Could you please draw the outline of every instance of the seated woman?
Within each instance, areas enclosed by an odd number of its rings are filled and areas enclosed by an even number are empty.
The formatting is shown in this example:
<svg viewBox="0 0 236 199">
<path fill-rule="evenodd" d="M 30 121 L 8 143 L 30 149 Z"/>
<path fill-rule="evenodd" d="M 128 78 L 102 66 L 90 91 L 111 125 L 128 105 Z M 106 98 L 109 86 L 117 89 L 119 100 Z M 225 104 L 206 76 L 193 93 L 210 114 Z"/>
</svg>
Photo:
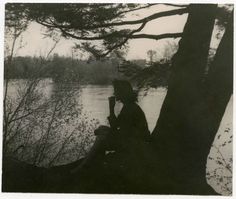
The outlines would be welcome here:
<svg viewBox="0 0 236 199">
<path fill-rule="evenodd" d="M 111 127 L 101 126 L 95 130 L 96 140 L 90 151 L 82 163 L 74 171 L 93 165 L 94 161 L 101 160 L 104 156 L 106 151 L 114 151 L 121 159 L 126 160 L 134 161 L 135 158 L 130 158 L 139 155 L 137 151 L 139 151 L 143 144 L 149 141 L 150 134 L 144 112 L 141 109 L 136 102 L 137 100 L 137 96 L 129 82 L 124 80 L 113 80 L 114 94 L 116 96 L 109 97 L 109 104 L 110 114 L 108 118 Z M 114 112 L 115 101 L 120 101 L 123 105 L 122 110 L 117 117 Z"/>
</svg>

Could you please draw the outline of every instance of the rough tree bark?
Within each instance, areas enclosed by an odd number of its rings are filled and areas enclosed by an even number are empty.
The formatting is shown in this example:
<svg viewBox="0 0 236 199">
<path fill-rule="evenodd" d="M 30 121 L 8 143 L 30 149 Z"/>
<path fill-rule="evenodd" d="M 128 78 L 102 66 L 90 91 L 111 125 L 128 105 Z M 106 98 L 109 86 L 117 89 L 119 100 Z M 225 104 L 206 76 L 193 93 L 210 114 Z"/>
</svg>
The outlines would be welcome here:
<svg viewBox="0 0 236 199">
<path fill-rule="evenodd" d="M 212 4 L 205 5 L 197 4 L 190 5 L 190 13 L 184 29 L 183 36 L 179 43 L 179 49 L 173 59 L 173 70 L 169 83 L 167 95 L 164 101 L 158 121 L 152 135 L 154 145 L 157 150 L 157 157 L 160 162 L 159 166 L 163 172 L 161 177 L 162 182 L 166 183 L 166 190 L 172 190 L 173 193 L 182 194 L 206 194 L 210 193 L 205 179 L 206 161 L 208 153 L 216 131 L 215 125 L 220 123 L 214 119 L 209 120 L 211 113 L 208 106 L 208 101 L 205 94 L 206 86 L 203 81 L 207 60 L 216 11 L 217 6 Z M 213 108 L 216 110 L 221 109 L 216 102 Z M 215 80 L 222 77 L 213 75 Z M 222 115 L 217 115 L 220 119 Z M 227 106 L 224 103 L 224 108 Z M 208 89 L 211 90 L 210 86 Z"/>
</svg>

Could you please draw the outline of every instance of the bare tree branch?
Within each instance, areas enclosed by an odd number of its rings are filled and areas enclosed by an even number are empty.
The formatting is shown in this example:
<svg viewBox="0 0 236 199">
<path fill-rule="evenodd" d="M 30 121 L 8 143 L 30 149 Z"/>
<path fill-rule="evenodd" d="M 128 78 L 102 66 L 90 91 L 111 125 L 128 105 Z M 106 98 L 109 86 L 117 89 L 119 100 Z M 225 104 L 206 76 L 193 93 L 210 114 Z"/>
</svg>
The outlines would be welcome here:
<svg viewBox="0 0 236 199">
<path fill-rule="evenodd" d="M 105 53 L 101 56 L 104 57 L 114 50 L 115 49 L 123 46 L 130 38 L 131 37 L 133 37 L 131 36 L 137 32 L 140 32 L 145 26 L 147 22 L 148 21 L 144 21 L 140 27 L 138 29 L 134 30 L 130 33 L 129 34 L 121 43 L 117 44 L 115 44 L 112 48 L 108 48 L 110 49 Z"/>
<path fill-rule="evenodd" d="M 176 7 L 186 7 L 190 4 L 175 4 L 167 3 L 162 4 L 164 5 Z"/>
<path fill-rule="evenodd" d="M 48 137 L 49 137 L 50 131 L 52 127 L 53 122 L 56 115 L 56 110 L 58 105 L 58 101 L 57 101 L 53 109 L 53 112 L 49 122 L 48 125 L 45 135 L 44 135 L 42 140 L 47 141 Z M 38 163 L 41 162 L 42 159 L 44 154 L 43 154 L 46 147 L 46 143 L 43 143 L 41 148 L 40 146 L 40 153 L 39 151 L 37 159 Z"/>
<path fill-rule="evenodd" d="M 182 37 L 182 33 L 165 33 L 167 34 L 155 35 L 143 34 L 133 35 L 131 34 L 127 36 L 126 37 L 124 40 L 119 43 L 115 44 L 113 47 L 109 48 L 110 49 L 106 52 L 100 55 L 95 56 L 98 57 L 104 57 L 108 55 L 110 53 L 115 49 L 121 47 L 130 39 L 142 39 L 140 38 L 159 40 L 169 38 L 175 38 Z M 92 52 L 91 50 L 90 52 Z"/>
<path fill-rule="evenodd" d="M 59 28 L 78 29 L 83 29 L 88 30 L 100 28 L 104 28 L 114 26 L 133 25 L 139 24 L 141 23 L 150 21 L 158 18 L 171 16 L 174 15 L 181 15 L 189 12 L 189 9 L 187 8 L 182 8 L 180 9 L 175 9 L 173 10 L 156 13 L 144 18 L 136 20 L 130 21 L 113 22 L 111 23 L 99 24 L 83 26 L 75 26 L 73 23 L 73 26 L 69 25 L 65 25 L 57 24 L 54 22 L 54 24 L 51 23 L 47 21 L 40 21 L 40 19 L 37 19 L 36 21 L 41 24 L 50 28 Z"/>
<path fill-rule="evenodd" d="M 34 113 L 35 110 L 33 110 L 29 112 L 24 115 L 20 116 L 17 118 L 15 118 L 8 122 L 10 123 L 14 122 L 18 120 L 20 120 Z"/>
<path fill-rule="evenodd" d="M 56 47 L 60 40 L 60 39 L 61 38 L 57 39 L 52 47 L 49 51 L 46 56 L 46 59 L 48 59 L 48 58 L 53 51 Z"/>
<path fill-rule="evenodd" d="M 33 81 L 29 86 L 26 91 L 21 100 L 17 106 L 15 110 L 11 116 L 8 122 L 10 122 L 16 115 L 24 102 L 27 96 L 31 91 L 31 90 L 36 83 L 37 85 L 36 81 Z"/>
<path fill-rule="evenodd" d="M 3 115 L 4 119 L 4 123 L 3 128 L 4 128 L 3 139 L 3 147 L 5 151 L 5 146 L 6 138 L 7 134 L 8 126 L 9 113 L 7 113 L 7 98 L 8 92 L 9 80 L 7 68 L 6 73 L 7 74 L 4 74 L 6 78 L 5 81 L 5 90 L 3 102 L 3 109 L 4 113 Z M 8 61 L 9 67 L 11 67 L 14 54 L 15 47 L 16 41 L 23 31 L 21 28 L 17 33 L 17 29 L 18 28 L 14 27 L 13 40 L 11 49 L 10 54 L 9 58 L 8 56 Z"/>
<path fill-rule="evenodd" d="M 178 9 L 167 11 L 162 12 L 151 15 L 142 19 L 131 21 L 116 22 L 104 24 L 98 25 L 96 25 L 85 27 L 87 29 L 92 29 L 104 27 L 117 26 L 128 25 L 132 25 L 139 24 L 144 22 L 148 22 L 155 19 L 163 17 L 165 17 L 173 15 L 181 15 L 188 12 L 189 11 L 188 8 L 181 8 L 183 9 Z"/>
<path fill-rule="evenodd" d="M 68 143 L 70 139 L 75 133 L 76 131 L 75 130 L 71 132 L 69 136 L 66 137 L 62 144 L 62 145 L 59 150 L 55 155 L 50 161 L 49 166 L 51 166 L 58 158 L 61 154 L 61 153 L 64 149 L 65 147 Z"/>
<path fill-rule="evenodd" d="M 159 35 L 143 34 L 133 35 L 129 38 L 132 39 L 142 39 L 140 38 L 151 39 L 158 40 L 168 38 L 175 38 L 182 37 L 182 33 L 168 33 Z"/>
<path fill-rule="evenodd" d="M 135 39 L 139 39 L 143 38 L 150 39 L 158 40 L 166 38 L 174 38 L 181 37 L 182 35 L 182 33 L 167 33 L 165 34 L 157 35 L 143 34 L 131 35 L 133 34 L 127 35 L 116 35 L 116 37 L 122 38 Z M 101 40 L 105 39 L 109 37 L 112 37 L 113 34 L 112 33 L 107 35 L 95 37 L 78 37 L 70 33 L 64 32 L 64 30 L 62 30 L 63 33 L 71 37 L 72 38 L 80 40 Z"/>
<path fill-rule="evenodd" d="M 221 157 L 222 162 L 223 161 L 225 165 L 224 165 L 227 170 L 232 174 L 232 170 L 228 167 L 227 168 L 227 163 L 224 157 L 219 148 L 214 145 L 213 146 L 217 151 L 220 155 Z"/>
</svg>

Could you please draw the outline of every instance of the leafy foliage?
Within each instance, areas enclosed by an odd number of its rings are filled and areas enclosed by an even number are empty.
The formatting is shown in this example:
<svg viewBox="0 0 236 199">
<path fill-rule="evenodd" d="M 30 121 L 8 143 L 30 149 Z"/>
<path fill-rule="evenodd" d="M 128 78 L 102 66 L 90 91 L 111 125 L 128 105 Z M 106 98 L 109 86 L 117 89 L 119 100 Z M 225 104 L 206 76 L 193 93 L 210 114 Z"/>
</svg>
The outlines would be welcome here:
<svg viewBox="0 0 236 199">
<path fill-rule="evenodd" d="M 168 85 L 168 81 L 171 69 L 171 64 L 168 62 L 155 62 L 151 64 L 151 65 L 147 67 L 141 68 L 137 65 L 134 63 L 127 61 L 120 66 L 122 68 L 122 72 L 132 81 L 137 84 L 138 89 L 139 88 L 144 88 L 149 89 L 147 88 L 167 87 Z"/>
<path fill-rule="evenodd" d="M 18 32 L 20 30 L 24 30 L 26 29 L 29 22 L 27 18 L 27 13 L 23 12 L 22 13 L 22 9 L 24 9 L 24 5 L 22 4 L 6 4 L 5 11 L 5 24 L 6 28 L 16 28 Z"/>
<path fill-rule="evenodd" d="M 233 5 L 231 4 L 223 4 L 225 5 L 220 5 L 217 10 L 217 22 L 216 20 L 217 25 L 223 27 L 221 28 L 226 27 L 227 23 L 229 22 L 231 13 L 233 8 Z"/>
<path fill-rule="evenodd" d="M 55 31 L 62 35 L 63 37 L 76 39 L 78 41 L 83 40 L 87 41 L 79 44 L 80 46 L 93 54 L 98 59 L 109 54 L 114 50 L 125 48 L 129 39 L 145 38 L 152 39 L 175 38 L 181 36 L 181 33 L 172 33 L 160 35 L 137 34 L 145 27 L 148 22 L 161 17 L 187 13 L 188 9 L 184 6 L 179 9 L 176 9 L 153 14 L 147 17 L 141 19 L 130 21 L 126 19 L 126 15 L 138 10 L 147 9 L 156 4 L 120 4 L 122 3 L 114 4 L 76 4 L 70 3 L 56 4 L 52 4 L 14 4 L 13 7 L 17 7 L 24 15 L 25 19 L 38 22 L 48 28 L 48 35 L 52 36 Z M 100 41 L 99 46 L 89 41 Z M 11 6 L 6 6 L 6 9 L 11 10 Z"/>
</svg>

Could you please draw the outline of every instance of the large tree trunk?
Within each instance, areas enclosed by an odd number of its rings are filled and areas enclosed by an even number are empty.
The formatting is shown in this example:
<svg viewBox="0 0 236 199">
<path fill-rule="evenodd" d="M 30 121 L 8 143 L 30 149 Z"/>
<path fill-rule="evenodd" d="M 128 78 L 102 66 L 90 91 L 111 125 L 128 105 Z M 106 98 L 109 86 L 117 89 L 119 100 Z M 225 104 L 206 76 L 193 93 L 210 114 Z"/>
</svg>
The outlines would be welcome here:
<svg viewBox="0 0 236 199">
<path fill-rule="evenodd" d="M 183 37 L 179 43 L 179 49 L 173 60 L 173 71 L 169 83 L 167 95 L 163 104 L 160 115 L 152 135 L 154 145 L 157 150 L 158 159 L 160 160 L 160 167 L 162 171 L 162 182 L 166 183 L 173 193 L 192 194 L 206 194 L 210 193 L 205 179 L 206 161 L 212 143 L 232 91 L 232 35 L 227 32 L 222 40 L 221 44 L 217 53 L 216 59 L 209 72 L 209 80 L 204 81 L 204 74 L 206 66 L 211 36 L 214 24 L 216 9 L 216 5 L 198 5 L 190 5 L 190 13 L 184 29 Z"/>
</svg>

